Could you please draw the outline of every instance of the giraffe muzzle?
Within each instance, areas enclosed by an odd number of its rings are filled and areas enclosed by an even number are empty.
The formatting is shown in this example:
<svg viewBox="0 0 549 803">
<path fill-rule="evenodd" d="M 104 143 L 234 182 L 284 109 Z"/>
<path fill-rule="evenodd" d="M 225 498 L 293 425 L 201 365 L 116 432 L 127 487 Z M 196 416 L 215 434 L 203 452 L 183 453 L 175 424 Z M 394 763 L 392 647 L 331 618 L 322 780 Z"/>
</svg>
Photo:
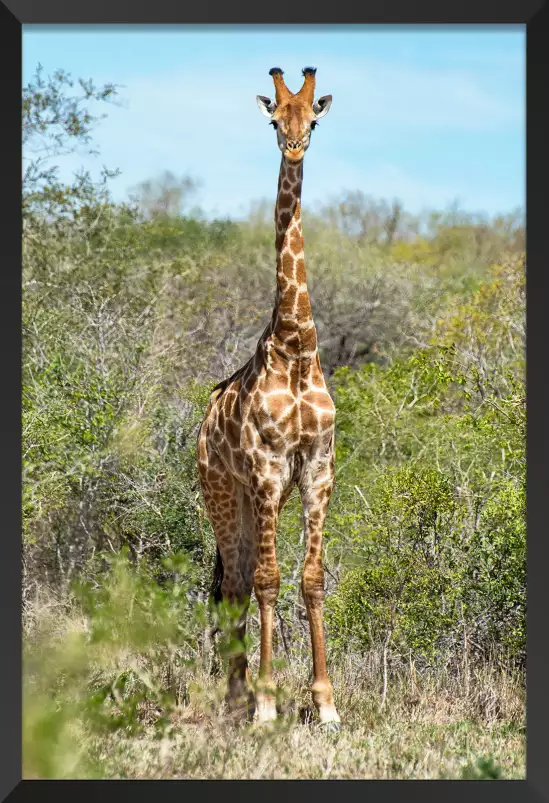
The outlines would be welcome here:
<svg viewBox="0 0 549 803">
<path fill-rule="evenodd" d="M 304 150 L 303 145 L 301 141 L 293 140 L 288 140 L 286 143 L 285 154 L 286 158 L 291 161 L 298 161 L 302 159 L 304 155 Z"/>
</svg>

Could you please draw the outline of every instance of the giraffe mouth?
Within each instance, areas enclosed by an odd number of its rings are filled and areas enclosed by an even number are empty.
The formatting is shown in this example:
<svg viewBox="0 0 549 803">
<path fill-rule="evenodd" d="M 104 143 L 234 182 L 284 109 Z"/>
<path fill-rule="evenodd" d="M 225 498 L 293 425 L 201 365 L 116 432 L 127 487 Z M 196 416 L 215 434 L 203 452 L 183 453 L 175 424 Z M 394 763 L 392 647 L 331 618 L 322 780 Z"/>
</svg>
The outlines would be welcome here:
<svg viewBox="0 0 549 803">
<path fill-rule="evenodd" d="M 303 148 L 299 149 L 286 149 L 284 152 L 285 159 L 289 162 L 298 162 L 302 160 L 305 152 Z"/>
</svg>

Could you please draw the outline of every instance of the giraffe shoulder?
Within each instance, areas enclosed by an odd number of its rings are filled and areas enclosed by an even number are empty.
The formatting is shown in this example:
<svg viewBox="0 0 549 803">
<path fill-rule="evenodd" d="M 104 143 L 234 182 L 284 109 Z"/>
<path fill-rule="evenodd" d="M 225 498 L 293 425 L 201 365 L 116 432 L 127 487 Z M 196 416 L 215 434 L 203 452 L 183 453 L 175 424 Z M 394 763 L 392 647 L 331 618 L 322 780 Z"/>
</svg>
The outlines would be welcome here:
<svg viewBox="0 0 549 803">
<path fill-rule="evenodd" d="M 222 395 L 224 389 L 225 388 L 217 386 L 219 387 L 214 388 L 210 395 L 209 401 L 210 405 L 210 406 L 214 404 L 218 398 Z"/>
</svg>

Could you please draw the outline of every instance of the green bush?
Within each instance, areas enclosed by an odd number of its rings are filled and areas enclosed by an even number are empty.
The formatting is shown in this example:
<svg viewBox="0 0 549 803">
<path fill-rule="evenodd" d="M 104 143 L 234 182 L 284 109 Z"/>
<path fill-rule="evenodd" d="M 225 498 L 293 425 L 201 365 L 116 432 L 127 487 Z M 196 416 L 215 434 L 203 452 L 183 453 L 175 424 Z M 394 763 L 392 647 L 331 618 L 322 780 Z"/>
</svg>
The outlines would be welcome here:
<svg viewBox="0 0 549 803">
<path fill-rule="evenodd" d="M 338 494 L 328 523 L 329 555 L 348 569 L 327 605 L 331 636 L 343 646 L 353 638 L 364 647 L 390 639 L 396 651 L 427 657 L 455 655 L 464 649 L 483 657 L 495 655 L 523 666 L 525 642 L 525 432 L 524 357 L 520 339 L 523 309 L 523 280 L 520 261 L 496 269 L 491 280 L 479 288 L 473 303 L 464 305 L 439 322 L 432 345 L 386 367 L 367 365 L 359 371 L 340 370 L 337 375 L 338 445 Z"/>
<path fill-rule="evenodd" d="M 364 648 L 378 646 L 390 640 L 396 650 L 433 659 L 442 639 L 455 624 L 457 616 L 456 602 L 461 582 L 461 569 L 456 541 L 459 513 L 451 480 L 435 470 L 414 463 L 399 469 L 391 469 L 381 474 L 369 494 L 370 501 L 361 518 L 359 531 L 353 542 L 353 559 L 358 565 L 346 575 L 340 586 L 328 601 L 327 618 L 330 630 L 343 647 L 355 639 Z"/>
<path fill-rule="evenodd" d="M 499 645 L 524 666 L 526 656 L 526 500 L 525 489 L 508 485 L 485 503 L 470 543 L 468 559 L 468 585 L 465 597 L 470 619 L 475 623 L 474 638 L 476 642 Z"/>
<path fill-rule="evenodd" d="M 187 693 L 190 674 L 197 665 L 197 657 L 208 620 L 206 606 L 194 600 L 190 590 L 196 581 L 195 572 L 186 555 L 180 554 L 164 559 L 166 576 L 162 584 L 156 583 L 146 565 L 132 566 L 124 549 L 119 556 L 103 556 L 103 570 L 94 580 L 73 585 L 68 621 L 83 623 L 79 628 L 67 629 L 62 620 L 44 616 L 26 644 L 24 652 L 23 741 L 24 776 L 28 778 L 98 777 L 100 760 L 92 751 L 93 735 L 114 730 L 134 734 L 142 729 L 151 712 L 159 737 L 169 732 L 172 712 Z"/>
<path fill-rule="evenodd" d="M 505 653 L 512 662 L 524 662 L 525 536 L 524 265 L 520 214 L 487 221 L 454 208 L 418 219 L 393 204 L 372 200 L 358 190 L 306 216 L 308 276 L 323 366 L 336 399 L 336 488 L 326 522 L 325 554 L 330 644 L 356 643 L 361 650 L 380 643 L 430 662 L 442 655 L 456 659 L 466 649 L 481 656 Z M 24 92 L 24 131 L 27 165 L 24 183 L 23 279 L 24 283 L 23 434 L 24 466 L 23 496 L 25 596 L 44 586 L 68 588 L 73 578 L 101 575 L 97 555 L 129 548 L 134 564 L 160 583 L 168 579 L 163 557 L 182 550 L 196 568 L 194 596 L 206 594 L 215 546 L 199 493 L 195 451 L 196 433 L 212 386 L 250 356 L 270 314 L 274 288 L 272 210 L 254 209 L 244 221 L 205 220 L 199 209 L 183 209 L 182 202 L 195 185 L 190 178 L 145 182 L 140 199 L 116 205 L 109 194 L 109 173 L 96 182 L 82 172 L 71 185 L 63 185 L 41 156 L 33 159 L 30 146 L 46 138 L 51 156 L 69 147 L 88 146 L 96 118 L 89 113 L 89 100 L 107 101 L 117 88 L 74 82 L 61 72 L 46 80 L 39 75 Z M 281 634 L 288 649 L 308 644 L 299 589 L 303 552 L 301 519 L 297 494 L 281 516 L 278 555 L 283 577 L 279 607 Z"/>
</svg>

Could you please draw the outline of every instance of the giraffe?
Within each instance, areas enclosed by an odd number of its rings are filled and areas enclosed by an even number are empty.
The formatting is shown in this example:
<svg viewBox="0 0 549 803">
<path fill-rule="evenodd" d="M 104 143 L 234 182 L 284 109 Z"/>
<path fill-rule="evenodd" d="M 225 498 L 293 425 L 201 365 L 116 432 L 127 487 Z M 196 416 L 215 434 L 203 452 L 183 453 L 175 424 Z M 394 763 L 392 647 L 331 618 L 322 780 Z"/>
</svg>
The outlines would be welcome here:
<svg viewBox="0 0 549 803">
<path fill-rule="evenodd" d="M 276 101 L 259 94 L 255 100 L 276 131 L 278 147 L 282 153 L 275 210 L 276 294 L 272 317 L 259 340 L 254 354 L 240 369 L 213 389 L 198 436 L 198 467 L 205 505 L 217 541 L 217 591 L 213 597 L 242 605 L 243 613 L 236 630 L 241 641 L 246 633 L 246 612 L 252 588 L 258 601 L 261 628 L 259 676 L 254 700 L 245 653 L 229 659 L 227 702 L 232 710 L 238 710 L 238 700 L 254 705 L 258 724 L 276 720 L 275 687 L 272 674 L 273 616 L 281 582 L 276 553 L 277 518 L 293 487 L 297 486 L 301 496 L 306 549 L 301 584 L 309 622 L 313 663 L 312 696 L 321 724 L 337 730 L 340 719 L 334 704 L 332 687 L 327 673 L 323 624 L 324 576 L 322 562 L 322 529 L 334 482 L 334 432 L 335 406 L 329 394 L 319 360 L 316 331 L 306 282 L 301 215 L 301 196 L 304 154 L 310 143 L 311 131 L 331 107 L 331 94 L 314 100 L 316 68 L 303 68 L 303 87 L 295 95 L 286 87 L 281 68 L 271 68 Z"/>
</svg>

